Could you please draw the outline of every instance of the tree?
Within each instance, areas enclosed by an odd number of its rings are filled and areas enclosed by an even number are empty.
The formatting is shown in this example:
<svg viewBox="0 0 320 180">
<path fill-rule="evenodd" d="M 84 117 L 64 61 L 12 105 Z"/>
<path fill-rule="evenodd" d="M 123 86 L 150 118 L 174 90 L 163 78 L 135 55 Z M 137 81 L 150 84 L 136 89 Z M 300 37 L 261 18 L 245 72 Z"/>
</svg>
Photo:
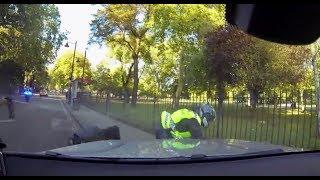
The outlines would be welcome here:
<svg viewBox="0 0 320 180">
<path fill-rule="evenodd" d="M 125 47 L 114 44 L 113 43 L 113 48 L 112 48 L 110 56 L 111 58 L 115 58 L 120 64 L 120 67 L 115 70 L 115 72 L 121 80 L 122 90 L 124 97 L 124 101 L 125 103 L 129 103 L 132 89 L 131 86 L 132 82 L 132 78 L 134 62 L 132 62 L 130 50 L 129 50 Z"/>
<path fill-rule="evenodd" d="M 66 51 L 59 57 L 57 59 L 54 66 L 50 71 L 49 73 L 51 80 L 52 85 L 50 85 L 60 90 L 63 90 L 69 86 L 70 81 L 70 77 L 72 69 L 72 67 L 73 51 Z M 73 79 L 82 78 L 83 65 L 84 67 L 85 65 L 84 76 L 90 80 L 92 76 L 92 72 L 90 68 L 90 64 L 88 59 L 83 56 L 85 55 L 79 52 L 76 52 L 75 56 L 74 67 L 73 75 Z M 85 60 L 85 63 L 82 61 Z"/>
<path fill-rule="evenodd" d="M 145 66 L 144 73 L 141 77 L 141 84 L 140 89 L 142 92 L 142 94 L 154 97 L 156 99 L 165 96 L 165 94 L 172 94 L 172 88 L 170 88 L 170 80 L 172 80 L 174 76 L 174 70 L 175 72 L 174 65 L 175 65 L 174 60 L 174 52 L 170 51 L 172 50 L 168 48 L 165 49 L 167 50 L 160 50 L 160 46 L 165 45 L 163 44 L 161 45 L 155 45 L 151 47 L 150 48 L 150 58 L 148 62 Z"/>
<path fill-rule="evenodd" d="M 92 81 L 93 79 L 92 88 L 93 90 L 97 91 L 97 92 L 101 97 L 103 94 L 107 94 L 107 96 L 110 96 L 111 93 L 115 95 L 117 95 L 121 94 L 122 87 L 119 72 L 117 69 L 113 71 L 112 71 L 109 69 L 104 61 L 103 61 L 97 65 L 96 70 L 93 71 Z"/>
<path fill-rule="evenodd" d="M 319 64 L 317 60 L 319 57 L 318 52 L 319 54 L 319 46 L 318 41 L 311 45 L 311 50 L 313 50 L 313 56 L 311 57 L 312 67 L 313 71 L 314 83 L 316 94 L 316 105 L 317 119 L 318 125 L 316 131 L 318 137 L 320 134 L 320 125 L 319 127 L 320 121 L 320 85 L 319 74 L 319 70 L 318 68 Z"/>
<path fill-rule="evenodd" d="M 224 13 L 225 5 L 182 5 L 178 4 L 172 5 L 157 5 L 154 9 L 154 23 L 153 30 L 156 42 L 161 43 L 166 42 L 169 48 L 177 55 L 173 58 L 176 63 L 175 68 L 176 75 L 175 76 L 175 92 L 173 96 L 173 106 L 178 107 L 181 94 L 186 81 L 186 69 L 190 63 L 191 57 L 201 48 L 204 41 L 205 34 L 210 31 L 214 31 L 225 24 Z"/>
<path fill-rule="evenodd" d="M 65 33 L 60 33 L 60 16 L 57 7 L 54 5 L 44 4 L 34 4 L 30 5 L 20 4 L 19 5 L 13 4 L 2 4 L 0 7 L 0 61 L 13 61 L 22 67 L 25 78 L 35 75 L 39 70 L 39 74 L 47 63 L 52 62 L 56 55 L 57 51 L 65 38 Z"/>
<path fill-rule="evenodd" d="M 220 118 L 222 110 L 223 101 L 225 97 L 226 91 L 226 86 L 232 86 L 236 85 L 238 80 L 237 71 L 240 65 L 239 60 L 241 56 L 241 52 L 243 52 L 251 42 L 243 32 L 239 31 L 234 27 L 230 25 L 225 26 L 215 31 L 208 33 L 206 38 L 205 55 L 207 59 L 207 63 L 210 68 L 208 70 L 208 77 L 215 79 L 216 88 L 218 100 L 217 117 Z"/>
<path fill-rule="evenodd" d="M 137 96 L 139 80 L 138 76 L 139 72 L 139 61 L 144 55 L 148 53 L 148 44 L 150 44 L 150 40 L 147 36 L 151 25 L 150 20 L 152 12 L 152 5 L 115 5 L 104 5 L 102 9 L 97 12 L 94 19 L 91 23 L 91 43 L 95 42 L 101 44 L 105 42 L 111 44 L 111 47 L 119 46 L 125 48 L 129 53 L 132 60 L 133 76 L 132 103 L 134 106 L 137 101 Z"/>
<path fill-rule="evenodd" d="M 234 27 L 228 25 L 228 26 L 218 31 L 210 33 L 207 39 L 206 52 L 209 62 L 211 62 L 211 72 L 216 81 L 219 103 L 217 103 L 221 106 L 225 92 L 225 88 L 227 85 L 232 86 L 245 86 L 250 95 L 250 103 L 251 107 L 256 108 L 258 101 L 259 95 L 264 92 L 280 87 L 282 89 L 289 86 L 293 86 L 303 81 L 306 70 L 306 63 L 309 55 L 308 50 L 303 47 L 282 45 L 261 40 L 246 34 Z"/>
<path fill-rule="evenodd" d="M 23 81 L 23 71 L 22 67 L 18 64 L 12 61 L 7 61 L 9 60 L 0 62 L 0 93 L 10 94 L 14 92 L 16 85 L 21 84 Z"/>
<path fill-rule="evenodd" d="M 100 94 L 101 97 L 103 94 L 108 92 L 108 87 L 110 87 L 111 83 L 110 69 L 108 69 L 103 63 L 99 63 L 101 64 L 98 64 L 95 71 L 93 71 L 93 78 L 92 76 L 93 81 L 92 86 L 93 86 L 93 90 L 97 91 L 97 94 Z"/>
<path fill-rule="evenodd" d="M 33 76 L 29 79 L 32 80 L 33 84 L 33 86 L 37 91 L 43 89 L 47 89 L 49 85 L 50 81 L 49 73 L 47 68 L 43 68 L 42 70 L 38 71 L 32 75 Z"/>
<path fill-rule="evenodd" d="M 307 61 L 309 61 L 310 52 L 306 47 L 300 46 L 294 46 L 282 45 L 261 40 L 255 38 L 252 44 L 251 43 L 251 48 L 248 48 L 245 53 L 246 55 L 242 62 L 243 62 L 239 70 L 243 72 L 241 78 L 244 81 L 240 81 L 246 85 L 251 97 L 251 107 L 255 108 L 260 94 L 263 92 L 278 88 L 283 90 L 288 89 L 296 89 L 303 93 L 303 87 L 298 85 L 304 81 L 307 70 Z"/>
</svg>

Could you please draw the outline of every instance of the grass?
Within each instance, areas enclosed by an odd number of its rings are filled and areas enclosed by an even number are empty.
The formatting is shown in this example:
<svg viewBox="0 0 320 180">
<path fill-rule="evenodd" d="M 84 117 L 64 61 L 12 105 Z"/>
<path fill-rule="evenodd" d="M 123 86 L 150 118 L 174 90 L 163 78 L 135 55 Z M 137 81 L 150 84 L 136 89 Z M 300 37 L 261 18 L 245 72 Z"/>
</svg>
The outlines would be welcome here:
<svg viewBox="0 0 320 180">
<path fill-rule="evenodd" d="M 270 105 L 268 106 L 260 106 L 255 110 L 253 110 L 243 104 L 236 104 L 228 102 L 225 102 L 223 108 L 223 113 L 219 128 L 219 134 L 221 138 L 226 138 L 248 140 L 252 141 L 267 142 L 274 144 L 284 145 L 294 147 L 310 149 L 320 149 L 320 138 L 317 138 L 316 131 L 317 122 L 316 117 L 315 106 L 306 106 L 306 111 L 302 111 L 298 109 L 293 109 L 290 107 L 282 106 L 275 107 Z M 108 112 L 106 112 L 105 102 L 92 102 L 88 105 L 93 109 L 102 113 L 107 113 L 118 120 L 153 134 L 155 131 L 156 124 L 160 122 L 160 113 L 164 110 L 171 112 L 175 111 L 171 108 L 171 101 L 169 100 L 162 100 L 156 104 L 148 100 L 141 100 L 134 108 L 129 104 L 126 105 L 119 101 L 111 101 Z M 218 121 L 214 121 L 208 128 L 204 130 L 204 133 L 207 138 L 217 138 Z M 182 101 L 179 106 L 189 108 L 194 104 Z M 211 104 L 216 108 L 217 104 L 213 103 Z"/>
</svg>

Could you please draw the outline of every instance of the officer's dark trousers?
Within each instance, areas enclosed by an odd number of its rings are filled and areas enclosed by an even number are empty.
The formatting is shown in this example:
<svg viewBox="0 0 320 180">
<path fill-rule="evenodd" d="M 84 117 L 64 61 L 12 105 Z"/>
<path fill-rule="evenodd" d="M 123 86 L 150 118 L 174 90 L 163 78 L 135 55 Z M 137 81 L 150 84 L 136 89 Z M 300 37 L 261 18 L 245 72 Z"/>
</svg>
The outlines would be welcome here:
<svg viewBox="0 0 320 180">
<path fill-rule="evenodd" d="M 166 130 L 162 128 L 158 128 L 157 130 L 156 128 L 156 139 L 169 139 L 173 138 L 170 132 L 170 130 Z"/>
<path fill-rule="evenodd" d="M 15 117 L 14 110 L 14 105 L 12 99 L 8 99 L 7 101 L 7 105 L 9 114 L 9 119 L 13 119 Z"/>
</svg>

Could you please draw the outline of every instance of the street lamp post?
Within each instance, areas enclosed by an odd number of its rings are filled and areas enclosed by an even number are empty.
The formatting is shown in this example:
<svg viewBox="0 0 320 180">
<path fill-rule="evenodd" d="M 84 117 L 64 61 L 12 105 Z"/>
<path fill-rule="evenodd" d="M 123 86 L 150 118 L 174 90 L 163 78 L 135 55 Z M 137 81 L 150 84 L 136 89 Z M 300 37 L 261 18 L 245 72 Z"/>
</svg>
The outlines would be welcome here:
<svg viewBox="0 0 320 180">
<path fill-rule="evenodd" d="M 84 60 L 83 64 L 82 77 L 82 82 L 84 79 L 84 72 L 85 68 L 86 54 L 86 50 L 85 52 Z"/>
<path fill-rule="evenodd" d="M 77 41 L 75 41 L 74 46 L 75 44 L 74 49 L 74 51 L 72 63 L 70 78 L 69 93 L 70 91 L 69 99 L 71 107 L 73 107 L 73 99 L 72 97 L 73 93 L 71 92 L 72 88 L 71 86 L 72 86 L 73 77 L 74 65 L 75 56 L 77 44 Z M 68 42 L 67 42 L 65 46 L 65 47 L 69 47 Z"/>
<path fill-rule="evenodd" d="M 86 62 L 86 51 L 85 49 L 84 57 L 82 65 L 82 70 L 81 83 L 80 82 L 81 85 L 80 87 L 82 92 L 84 89 L 84 77 Z M 82 62 L 79 60 L 78 58 L 79 62 Z"/>
</svg>

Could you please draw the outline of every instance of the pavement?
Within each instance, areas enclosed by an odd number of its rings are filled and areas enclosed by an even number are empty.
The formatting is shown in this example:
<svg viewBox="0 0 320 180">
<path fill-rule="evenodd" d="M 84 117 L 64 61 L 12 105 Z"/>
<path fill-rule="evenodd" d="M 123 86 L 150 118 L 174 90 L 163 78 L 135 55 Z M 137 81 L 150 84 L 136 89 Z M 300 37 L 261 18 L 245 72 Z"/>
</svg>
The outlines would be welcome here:
<svg viewBox="0 0 320 180">
<path fill-rule="evenodd" d="M 128 141 L 154 139 L 154 135 L 148 133 L 114 120 L 107 116 L 81 105 L 79 111 L 71 111 L 69 106 L 64 102 L 63 98 L 53 97 L 45 97 L 33 96 L 28 104 L 23 98 L 24 97 L 14 96 L 15 115 L 15 119 L 8 119 L 8 111 L 6 105 L 0 105 L 0 137 L 7 146 L 7 148 L 3 151 L 10 152 L 35 153 L 67 146 L 70 139 L 75 132 L 88 127 L 96 126 L 102 129 L 108 127 L 116 125 L 120 128 L 120 134 L 121 140 Z"/>
<path fill-rule="evenodd" d="M 6 105 L 0 106 L 0 138 L 7 144 L 7 148 L 3 151 L 34 153 L 57 148 L 67 146 L 69 138 L 71 137 L 74 131 L 78 128 L 71 118 L 63 104 L 61 99 L 38 97 L 32 97 L 29 103 L 26 103 L 22 97 L 18 96 L 14 97 L 15 115 L 15 119 L 8 119 L 8 111 Z"/>
<path fill-rule="evenodd" d="M 146 140 L 150 140 L 155 139 L 155 136 L 151 134 L 136 128 L 115 120 L 110 117 L 106 115 L 93 110 L 81 104 L 79 110 L 77 110 L 71 111 L 71 109 L 69 105 L 67 105 L 68 109 L 75 121 L 77 121 L 81 127 L 86 128 L 91 126 L 97 126 L 98 128 L 103 129 L 112 126 L 118 126 L 120 130 L 120 136 L 122 141 L 129 141 Z"/>
</svg>

